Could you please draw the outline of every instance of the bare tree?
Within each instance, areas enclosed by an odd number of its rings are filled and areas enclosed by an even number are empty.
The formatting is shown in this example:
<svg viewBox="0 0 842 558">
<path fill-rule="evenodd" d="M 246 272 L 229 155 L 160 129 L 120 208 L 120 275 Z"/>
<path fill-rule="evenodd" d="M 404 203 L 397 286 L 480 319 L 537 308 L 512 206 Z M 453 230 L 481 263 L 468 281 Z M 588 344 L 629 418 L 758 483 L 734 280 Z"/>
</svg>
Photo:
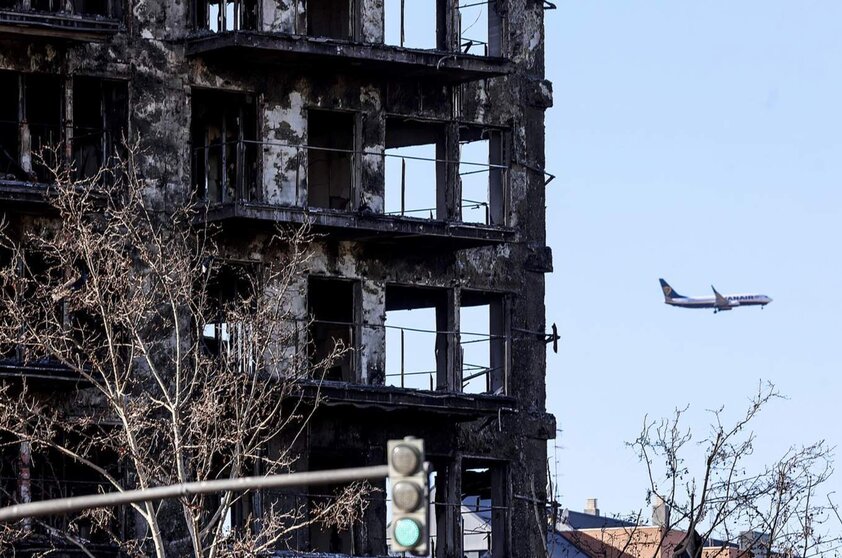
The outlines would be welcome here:
<svg viewBox="0 0 842 558">
<path fill-rule="evenodd" d="M 298 379 L 318 377 L 347 348 L 340 345 L 321 362 L 311 363 L 301 331 L 307 329 L 290 312 L 307 262 L 309 236 L 306 230 L 280 231 L 260 237 L 262 262 L 227 262 L 224 241 L 201 220 L 201 209 L 189 202 L 160 201 L 161 194 L 141 178 L 136 169 L 140 153 L 136 144 L 93 177 L 80 181 L 70 167 L 55 168 L 49 200 L 56 213 L 54 218 L 6 224 L 1 233 L 5 260 L 0 268 L 0 347 L 17 355 L 23 365 L 65 371 L 81 380 L 69 393 L 35 387 L 31 382 L 5 383 L 0 390 L 0 429 L 5 455 L 14 455 L 16 483 L 5 488 L 7 500 L 28 500 L 32 468 L 74 470 L 88 484 L 79 490 L 117 491 L 193 481 L 289 471 L 295 459 L 296 442 L 316 403 L 301 396 Z M 283 542 L 295 530 L 314 522 L 332 522 L 344 527 L 363 511 L 365 488 L 354 485 L 323 506 L 280 505 L 284 498 L 261 498 L 255 494 L 224 493 L 217 496 L 185 496 L 176 502 L 135 504 L 128 510 L 91 510 L 50 529 L 87 553 L 93 539 L 108 537 L 130 555 L 254 556 Z M 3 530 L 0 543 L 14 544 L 45 530 L 31 520 Z"/>
<path fill-rule="evenodd" d="M 739 549 L 738 556 L 826 556 L 836 551 L 840 540 L 839 534 L 831 534 L 828 523 L 830 508 L 818 498 L 819 490 L 832 473 L 832 450 L 822 441 L 791 448 L 775 463 L 756 470 L 749 465 L 756 438 L 750 427 L 758 414 L 780 396 L 773 385 L 768 383 L 760 385 L 744 413 L 734 423 L 725 423 L 723 408 L 711 411 L 713 419 L 708 435 L 698 441 L 684 423 L 687 408 L 677 409 L 671 418 L 658 420 L 645 419 L 640 436 L 630 444 L 647 468 L 650 482 L 648 500 L 661 499 L 670 511 L 662 529 L 662 538 L 654 556 L 659 554 L 665 542 L 670 546 L 668 555 L 700 558 L 705 544 Z M 691 454 L 700 447 L 705 457 L 697 466 L 693 464 Z M 687 533 L 679 539 L 667 536 L 677 531 Z M 710 543 L 714 537 L 719 543 Z"/>
</svg>

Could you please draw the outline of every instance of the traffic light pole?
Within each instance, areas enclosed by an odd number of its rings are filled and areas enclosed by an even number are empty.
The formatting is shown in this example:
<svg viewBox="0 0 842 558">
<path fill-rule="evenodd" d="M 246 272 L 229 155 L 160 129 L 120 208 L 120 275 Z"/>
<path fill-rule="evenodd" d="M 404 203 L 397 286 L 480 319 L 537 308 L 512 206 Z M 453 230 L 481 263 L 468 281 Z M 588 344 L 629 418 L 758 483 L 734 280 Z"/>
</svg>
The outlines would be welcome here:
<svg viewBox="0 0 842 558">
<path fill-rule="evenodd" d="M 243 492 L 248 490 L 313 485 L 322 485 L 355 481 L 386 478 L 389 474 L 389 465 L 374 466 L 294 473 L 283 475 L 273 475 L 204 481 L 101 494 L 49 500 L 21 504 L 0 508 L 0 522 L 8 522 L 27 518 L 61 514 L 78 511 L 85 509 L 107 507 L 193 495 L 231 491 Z"/>
</svg>

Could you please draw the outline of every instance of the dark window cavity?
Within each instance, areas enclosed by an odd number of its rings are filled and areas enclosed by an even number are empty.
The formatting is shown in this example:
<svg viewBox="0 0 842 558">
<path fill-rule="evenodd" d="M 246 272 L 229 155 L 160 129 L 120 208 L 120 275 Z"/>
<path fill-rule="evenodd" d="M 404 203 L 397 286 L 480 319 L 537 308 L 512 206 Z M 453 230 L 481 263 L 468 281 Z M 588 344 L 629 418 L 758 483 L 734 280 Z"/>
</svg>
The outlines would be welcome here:
<svg viewBox="0 0 842 558">
<path fill-rule="evenodd" d="M 313 207 L 348 211 L 353 209 L 354 173 L 355 152 L 356 114 L 348 112 L 329 111 L 310 109 L 308 113 L 308 172 L 307 176 L 308 196 L 308 206 Z"/>
<path fill-rule="evenodd" d="M 317 378 L 331 381 L 354 382 L 358 381 L 356 345 L 359 337 L 356 316 L 358 315 L 359 283 L 355 281 L 314 276 L 309 278 L 308 295 L 308 306 L 311 323 L 309 333 L 309 355 Z"/>
<path fill-rule="evenodd" d="M 194 185 L 198 194 L 210 203 L 222 203 L 237 200 L 249 201 L 258 198 L 258 171 L 257 114 L 254 97 L 248 94 L 223 92 L 197 89 L 192 92 L 192 173 Z"/>
<path fill-rule="evenodd" d="M 73 81 L 73 121 L 72 150 L 74 167 L 79 178 L 90 178 L 115 155 L 116 150 L 121 150 L 122 142 L 127 130 L 128 114 L 127 84 L 123 82 L 82 77 L 76 77 Z"/>
</svg>

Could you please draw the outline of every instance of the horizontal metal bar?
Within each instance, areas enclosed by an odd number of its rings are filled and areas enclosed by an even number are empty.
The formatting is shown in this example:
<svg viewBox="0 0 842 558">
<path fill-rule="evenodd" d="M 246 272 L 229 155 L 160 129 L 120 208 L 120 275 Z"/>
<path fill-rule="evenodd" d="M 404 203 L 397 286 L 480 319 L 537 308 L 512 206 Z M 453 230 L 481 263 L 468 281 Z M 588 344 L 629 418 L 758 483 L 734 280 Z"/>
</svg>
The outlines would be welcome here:
<svg viewBox="0 0 842 558">
<path fill-rule="evenodd" d="M 361 480 L 386 478 L 389 471 L 386 465 L 285 474 L 202 481 L 119 492 L 50 500 L 21 504 L 0 508 L 0 522 L 7 522 L 29 517 L 38 517 L 63 514 L 91 508 L 97 508 L 183 497 L 194 495 L 229 491 L 240 492 L 257 489 L 310 485 L 323 485 Z"/>
</svg>

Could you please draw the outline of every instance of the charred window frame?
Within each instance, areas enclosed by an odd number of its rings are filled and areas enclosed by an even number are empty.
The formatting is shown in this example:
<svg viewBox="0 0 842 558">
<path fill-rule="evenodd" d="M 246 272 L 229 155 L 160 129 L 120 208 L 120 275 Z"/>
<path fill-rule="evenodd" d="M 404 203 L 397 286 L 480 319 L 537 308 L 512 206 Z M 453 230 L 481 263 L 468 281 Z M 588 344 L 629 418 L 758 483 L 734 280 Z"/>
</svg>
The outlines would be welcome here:
<svg viewBox="0 0 842 558">
<path fill-rule="evenodd" d="M 309 207 L 347 211 L 352 211 L 356 206 L 357 185 L 359 181 L 359 167 L 356 147 L 360 142 L 358 135 L 360 128 L 358 124 L 359 114 L 354 112 L 308 109 L 307 187 Z"/>
<path fill-rule="evenodd" d="M 96 17 L 96 16 L 115 19 L 121 18 L 123 13 L 123 0 L 6 0 L 0 3 L 0 9 L 23 10 L 31 10 L 55 14 L 67 13 L 72 15 Z"/>
<path fill-rule="evenodd" d="M 255 97 L 251 94 L 199 89 L 194 89 L 192 95 L 192 172 L 194 187 L 199 196 L 209 203 L 225 203 L 231 201 L 252 201 L 259 199 L 259 143 L 257 139 L 257 110 Z"/>
<path fill-rule="evenodd" d="M 308 352 L 311 364 L 314 368 L 321 364 L 325 368 L 315 370 L 316 379 L 354 383 L 359 382 L 359 354 L 358 349 L 360 336 L 361 292 L 361 285 L 359 281 L 346 279 L 320 276 L 309 276 L 307 301 L 310 322 L 308 334 Z M 346 350 L 333 360 L 329 358 L 338 347 Z"/>
<path fill-rule="evenodd" d="M 428 390 L 458 391 L 458 380 L 455 375 L 459 361 L 456 307 L 453 289 L 399 285 L 386 285 L 386 384 L 398 387 Z M 416 316 L 410 311 L 423 310 Z"/>
<path fill-rule="evenodd" d="M 256 357 L 250 323 L 231 318 L 232 311 L 241 312 L 247 315 L 255 308 L 259 268 L 256 264 L 243 262 L 226 261 L 218 263 L 209 263 L 212 267 L 206 286 L 205 323 L 201 324 L 201 343 L 203 351 L 211 357 L 228 362 L 232 367 L 241 372 L 250 372 L 254 371 Z"/>
<path fill-rule="evenodd" d="M 509 205 L 508 184 L 508 134 L 505 130 L 472 126 L 461 126 L 459 132 L 459 173 L 461 197 L 461 213 L 463 222 L 477 222 L 492 226 L 506 226 L 508 222 Z"/>
<path fill-rule="evenodd" d="M 0 153 L 0 180 L 37 182 L 48 183 L 52 176 L 48 169 L 57 163 L 57 149 L 63 140 L 64 104 L 64 86 L 60 76 L 44 74 L 28 74 L 0 70 Z M 44 158 L 43 162 L 39 159 L 38 153 Z"/>
<path fill-rule="evenodd" d="M 11 299 L 17 296 L 16 279 L 20 275 L 21 271 L 20 263 L 12 250 L 4 246 L 0 246 L 0 289 L 4 298 Z M 10 343 L 6 344 L 0 344 L 0 362 L 15 364 L 19 363 L 22 359 L 21 347 L 15 343 Z"/>
<path fill-rule="evenodd" d="M 460 340 L 462 369 L 461 376 L 462 392 L 501 395 L 507 394 L 511 364 L 510 300 L 508 294 L 480 291 L 462 290 L 460 294 Z"/>
<path fill-rule="evenodd" d="M 509 467 L 507 462 L 493 459 L 464 457 L 461 460 L 461 496 L 462 554 L 469 558 L 503 558 L 510 555 L 510 520 Z"/>
<path fill-rule="evenodd" d="M 91 480 L 92 472 L 90 468 L 51 448 L 32 448 L 28 442 L 19 442 L 4 434 L 0 440 L 0 507 L 28 501 L 34 502 L 54 499 L 96 494 L 114 489 L 106 480 Z M 109 545 L 112 541 L 109 535 L 94 526 L 91 520 L 77 517 L 70 525 L 71 515 L 57 514 L 42 518 L 31 527 L 34 535 L 50 536 L 49 529 L 55 529 L 64 532 L 72 532 L 78 537 L 93 545 Z M 93 463 L 101 466 L 114 477 L 120 479 L 124 473 L 118 456 L 114 451 L 94 450 L 95 445 L 80 443 L 80 435 L 61 432 L 56 434 L 58 442 L 64 445 L 85 447 L 81 454 Z M 106 527 L 115 535 L 122 538 L 126 536 L 127 516 L 127 507 L 119 507 Z"/>
<path fill-rule="evenodd" d="M 443 197 L 440 193 L 447 189 L 448 166 L 455 164 L 447 161 L 446 152 L 446 127 L 443 122 L 421 121 L 390 115 L 386 120 L 386 177 L 384 206 L 387 214 L 423 218 L 445 219 L 446 211 L 442 206 Z"/>
<path fill-rule="evenodd" d="M 359 0 L 306 0 L 306 15 L 307 35 L 315 37 L 321 37 L 347 41 L 359 40 Z"/>
<path fill-rule="evenodd" d="M 409 48 L 453 51 L 482 56 L 503 56 L 505 47 L 504 42 L 507 30 L 507 19 L 501 0 L 464 0 L 460 2 L 453 0 L 426 0 L 428 9 L 419 17 L 414 13 L 411 22 L 407 17 L 406 6 L 410 4 L 404 0 L 384 0 L 385 40 L 386 44 Z M 418 0 L 412 0 L 413 6 Z"/>
<path fill-rule="evenodd" d="M 195 29 L 214 32 L 237 31 L 243 30 L 256 31 L 260 29 L 261 10 L 259 0 L 192 0 L 193 25 Z"/>
<path fill-rule="evenodd" d="M 128 131 L 128 89 L 127 82 L 87 77 L 74 77 L 73 82 L 73 124 L 71 140 L 73 162 L 78 178 L 85 179 L 94 177 L 100 168 L 111 165 L 116 154 L 124 152 L 123 141 Z"/>
</svg>

